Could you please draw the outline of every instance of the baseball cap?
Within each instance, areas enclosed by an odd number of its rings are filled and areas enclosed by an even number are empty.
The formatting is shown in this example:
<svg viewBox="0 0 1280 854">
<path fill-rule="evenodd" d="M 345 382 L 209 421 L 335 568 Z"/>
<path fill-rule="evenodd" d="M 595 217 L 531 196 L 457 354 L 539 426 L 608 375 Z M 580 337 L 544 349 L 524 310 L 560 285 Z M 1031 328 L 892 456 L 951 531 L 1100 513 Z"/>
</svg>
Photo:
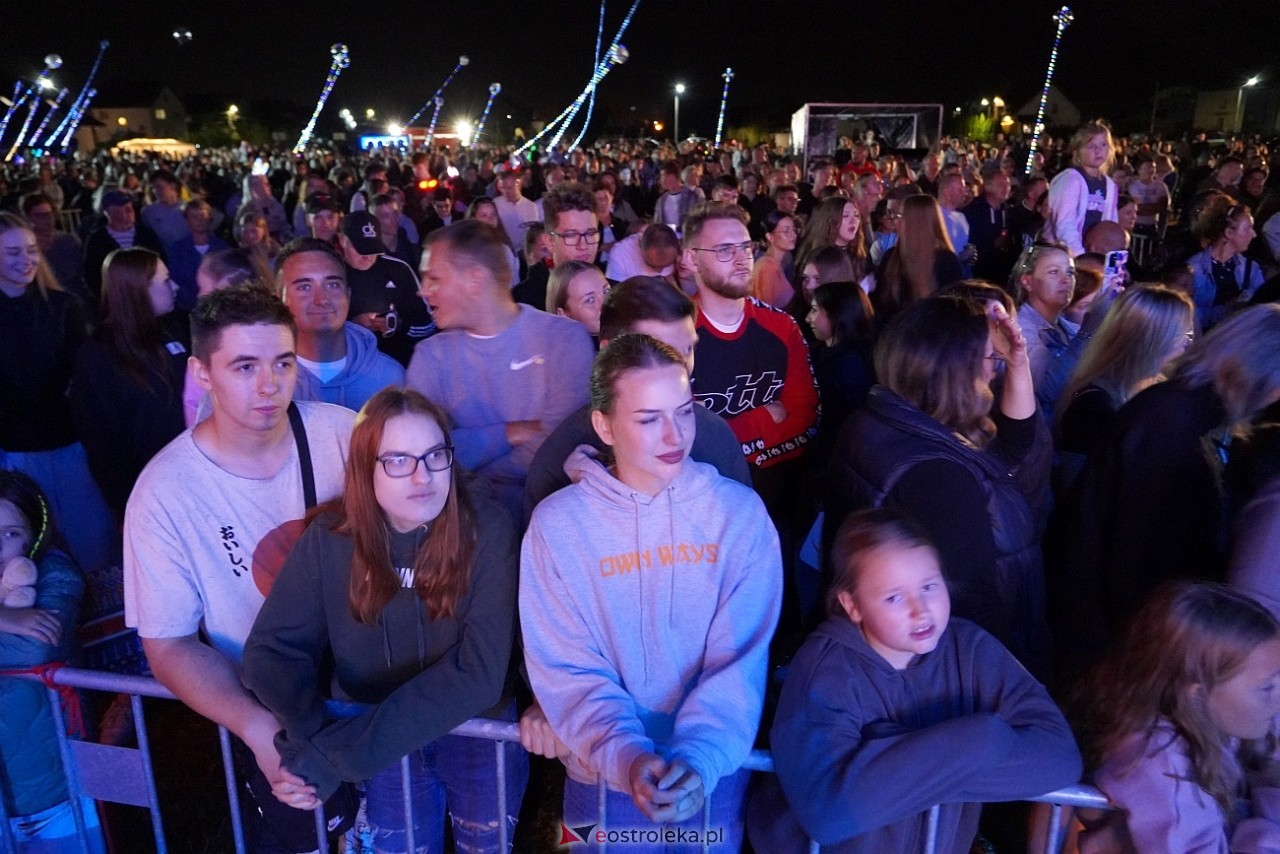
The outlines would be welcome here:
<svg viewBox="0 0 1280 854">
<path fill-rule="evenodd" d="M 132 204 L 132 200 L 128 194 L 119 190 L 110 190 L 103 193 L 101 200 L 101 209 L 128 204 Z"/>
<path fill-rule="evenodd" d="M 350 214 L 345 217 L 342 224 L 342 231 L 356 252 L 362 255 L 379 255 L 386 253 L 386 248 L 380 239 L 379 224 L 376 218 L 366 211 L 358 211 Z"/>
</svg>

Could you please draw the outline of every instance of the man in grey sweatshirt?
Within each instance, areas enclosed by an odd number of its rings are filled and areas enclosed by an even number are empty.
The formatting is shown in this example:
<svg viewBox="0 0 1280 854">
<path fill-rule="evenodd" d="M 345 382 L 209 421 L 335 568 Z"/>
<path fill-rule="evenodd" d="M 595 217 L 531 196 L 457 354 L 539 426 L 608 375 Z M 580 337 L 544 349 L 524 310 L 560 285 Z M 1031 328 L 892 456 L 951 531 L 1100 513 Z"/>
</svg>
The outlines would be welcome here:
<svg viewBox="0 0 1280 854">
<path fill-rule="evenodd" d="M 505 245 L 494 228 L 476 220 L 464 220 L 427 235 L 421 266 L 421 295 L 427 300 L 441 332 L 416 346 L 406 377 L 406 384 L 446 409 L 452 420 L 452 434 L 459 463 L 486 479 L 517 522 L 521 519 L 524 482 L 534 455 L 551 431 L 588 400 L 588 381 L 595 348 L 585 328 L 577 322 L 516 303 L 511 295 Z"/>
</svg>

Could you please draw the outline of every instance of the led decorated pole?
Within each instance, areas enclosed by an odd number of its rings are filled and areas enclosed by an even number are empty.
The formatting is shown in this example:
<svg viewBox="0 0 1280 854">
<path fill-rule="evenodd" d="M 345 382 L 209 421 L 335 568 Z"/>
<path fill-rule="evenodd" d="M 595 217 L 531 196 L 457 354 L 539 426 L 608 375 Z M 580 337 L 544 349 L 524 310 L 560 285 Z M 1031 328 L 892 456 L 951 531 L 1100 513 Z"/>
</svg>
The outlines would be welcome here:
<svg viewBox="0 0 1280 854">
<path fill-rule="evenodd" d="M 570 149 L 578 148 L 589 126 L 598 85 L 592 87 L 587 106 L 587 114 L 577 135 L 569 146 Z M 610 66 L 619 65 L 627 61 L 629 57 L 629 50 L 623 45 L 619 44 L 612 47 L 609 55 L 606 59 Z M 576 116 L 576 110 L 565 120 L 564 129 L 568 127 L 574 120 Z"/>
<path fill-rule="evenodd" d="M 55 113 L 60 109 L 62 103 L 69 91 L 67 88 L 63 87 L 58 93 L 50 109 L 32 134 L 31 140 L 33 148 L 38 145 L 38 141 Z"/>
<path fill-rule="evenodd" d="M 82 88 L 72 103 L 63 119 L 44 142 L 44 148 L 52 148 L 56 140 L 61 139 L 61 147 L 64 151 L 70 141 L 70 133 L 64 133 L 73 120 L 78 122 L 78 116 L 82 115 L 87 100 L 92 100 L 93 83 L 106 50 L 110 43 L 106 40 L 101 40 L 98 53 Z"/>
<path fill-rule="evenodd" d="M 12 145 L 4 158 L 5 162 L 10 162 L 22 145 L 36 113 L 42 101 L 38 93 L 28 99 L 28 107 L 26 117 Z"/>
<path fill-rule="evenodd" d="M 436 118 L 439 110 L 438 103 L 441 99 L 443 93 L 460 70 L 469 64 L 469 59 L 465 54 L 458 58 L 456 65 L 443 82 L 433 94 L 410 118 L 404 125 L 406 129 L 413 126 L 429 106 L 436 105 Z M 434 127 L 434 117 L 431 125 Z"/>
<path fill-rule="evenodd" d="M 324 86 L 309 120 L 293 149 L 293 153 L 298 154 L 303 152 L 310 141 L 318 118 L 342 71 L 348 67 L 350 63 L 349 50 L 346 44 L 336 43 L 331 46 L 330 51 L 332 62 Z"/>
<path fill-rule="evenodd" d="M 489 96 L 479 121 L 472 135 L 471 146 L 474 147 L 478 145 L 480 137 L 484 129 L 492 107 L 497 96 L 501 91 L 501 83 L 495 82 L 489 86 Z"/>
<path fill-rule="evenodd" d="M 556 136 L 549 147 L 554 148 L 581 106 L 589 98 L 605 75 L 615 66 L 625 63 L 629 57 L 629 51 L 620 42 L 621 37 L 629 25 L 641 0 L 633 0 L 632 5 L 614 37 L 609 48 L 600 59 L 586 88 L 565 110 L 550 122 L 537 134 L 528 140 L 513 153 L 512 157 L 517 157 L 535 145 L 547 134 L 555 132 Z"/>
<path fill-rule="evenodd" d="M 96 88 L 90 88 L 84 94 L 74 112 L 69 116 L 70 121 L 62 139 L 60 143 L 60 152 L 65 154 L 70 145 L 71 140 L 91 102 L 98 93 Z"/>
<path fill-rule="evenodd" d="M 726 110 L 728 93 L 730 84 L 734 77 L 734 73 L 732 68 L 726 68 L 722 76 L 724 83 L 714 143 L 716 149 L 720 149 Z"/>
<path fill-rule="evenodd" d="M 600 0 L 598 20 L 597 36 L 594 48 L 592 68 L 594 72 L 600 66 L 601 58 L 601 49 L 607 5 L 607 0 Z M 593 88 L 586 103 L 586 114 L 581 129 L 569 147 L 571 150 L 578 147 L 590 124 L 596 100 L 597 90 Z M 574 120 L 576 114 L 571 114 L 566 120 L 566 126 Z"/>
<path fill-rule="evenodd" d="M 49 77 L 49 72 L 60 68 L 64 62 L 59 54 L 50 53 L 44 59 L 44 68 L 34 80 L 24 86 L 21 80 L 15 83 L 13 100 L 0 123 L 0 140 L 2 140 L 9 123 L 19 108 L 29 100 L 33 100 L 19 140 L 24 137 L 39 101 L 38 92 L 52 87 Z M 12 152 L 7 159 L 12 156 Z"/>
<path fill-rule="evenodd" d="M 1026 174 L 1030 174 L 1034 165 L 1034 156 L 1038 148 L 1040 137 L 1044 130 L 1044 120 L 1051 83 L 1056 67 L 1061 39 L 1064 31 L 1073 21 L 1074 17 L 1070 7 L 1063 5 L 1053 16 L 1057 24 L 1057 28 L 1044 83 L 1025 169 Z"/>
<path fill-rule="evenodd" d="M 425 138 L 424 147 L 429 150 L 432 144 L 440 114 L 443 106 L 444 100 L 441 96 L 434 97 L 434 109 Z"/>
</svg>

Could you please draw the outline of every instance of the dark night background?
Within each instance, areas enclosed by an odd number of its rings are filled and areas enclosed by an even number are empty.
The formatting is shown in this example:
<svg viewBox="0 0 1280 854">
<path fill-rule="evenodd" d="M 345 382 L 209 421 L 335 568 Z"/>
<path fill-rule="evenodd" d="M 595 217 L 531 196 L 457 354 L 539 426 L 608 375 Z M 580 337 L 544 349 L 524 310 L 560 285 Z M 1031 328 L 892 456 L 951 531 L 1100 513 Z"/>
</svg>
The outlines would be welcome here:
<svg viewBox="0 0 1280 854">
<path fill-rule="evenodd" d="M 512 113 L 516 124 L 556 115 L 581 90 L 590 74 L 598 11 L 595 0 L 542 0 L 538 2 L 317 4 L 224 2 L 174 11 L 179 3 L 127 2 L 9 3 L 0 30 L 0 87 L 37 72 L 44 54 L 58 52 L 66 63 L 55 79 L 76 94 L 102 38 L 111 40 L 100 80 L 165 80 L 184 99 L 214 103 L 273 98 L 309 111 L 324 81 L 332 42 L 347 42 L 353 57 L 324 113 L 332 127 L 344 106 L 361 118 L 366 107 L 376 108 L 379 120 L 406 119 L 438 86 L 461 53 L 472 59 L 448 90 L 443 117 L 478 116 L 493 80 L 504 84 L 493 118 Z M 948 106 L 1000 94 L 1014 110 L 1038 92 L 1053 40 L 1055 1 L 977 0 L 971 3 L 742 0 L 738 2 L 643 0 L 623 40 L 632 57 L 602 82 L 593 133 L 647 117 L 670 121 L 672 84 L 680 80 L 690 88 L 680 103 L 682 130 L 709 135 L 714 129 L 724 66 L 735 68 L 727 123 L 783 128 L 790 113 L 806 101 L 925 101 Z M 1267 87 L 1276 84 L 1275 46 L 1280 35 L 1280 1 L 1262 0 L 1230 4 L 1188 0 L 1087 0 L 1072 4 L 1076 21 L 1065 33 L 1055 84 L 1089 116 L 1107 116 L 1120 129 L 1144 130 L 1157 85 L 1229 90 L 1256 73 Z M 628 0 L 608 0 L 604 39 L 606 46 L 628 9 Z M 180 49 L 171 34 L 179 25 L 191 29 L 195 38 Z"/>
</svg>

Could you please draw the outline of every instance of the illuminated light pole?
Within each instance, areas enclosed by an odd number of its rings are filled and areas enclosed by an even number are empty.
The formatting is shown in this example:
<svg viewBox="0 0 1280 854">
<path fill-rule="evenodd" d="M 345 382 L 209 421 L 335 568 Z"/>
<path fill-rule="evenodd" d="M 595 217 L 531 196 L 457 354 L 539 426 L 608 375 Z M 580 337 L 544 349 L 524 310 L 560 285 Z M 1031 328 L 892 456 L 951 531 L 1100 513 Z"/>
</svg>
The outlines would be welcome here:
<svg viewBox="0 0 1280 854">
<path fill-rule="evenodd" d="M 412 127 L 429 105 L 436 105 L 436 111 L 433 116 L 432 124 L 434 127 L 434 119 L 438 118 L 439 112 L 439 105 L 442 101 L 442 94 L 460 70 L 469 64 L 469 59 L 466 55 L 462 55 L 444 81 L 433 94 L 410 118 L 405 124 L 406 128 Z M 433 133 L 428 133 L 428 144 Z"/>
<path fill-rule="evenodd" d="M 9 160 L 20 146 L 25 136 L 40 101 L 40 92 L 53 86 L 48 76 L 50 72 L 62 67 L 63 61 L 60 55 L 51 53 L 44 58 L 44 68 L 32 82 L 24 87 L 21 79 L 16 83 L 14 89 L 14 97 L 0 124 L 0 139 L 2 139 L 10 121 L 20 107 L 30 100 L 27 117 L 17 138 L 5 160 Z"/>
<path fill-rule="evenodd" d="M 674 111 L 673 134 L 673 140 L 679 154 L 679 142 L 680 138 L 679 129 L 679 116 L 680 96 L 686 92 L 686 86 L 682 83 L 677 83 L 674 88 Z"/>
<path fill-rule="evenodd" d="M 1053 16 L 1057 24 L 1057 28 L 1043 87 L 1030 147 L 1025 171 L 1027 175 L 1033 170 L 1034 156 L 1038 148 L 1040 137 L 1044 130 L 1044 120 L 1051 83 L 1056 67 L 1061 39 L 1064 31 L 1073 22 L 1074 17 L 1070 7 L 1063 5 Z"/>
<path fill-rule="evenodd" d="M 33 133 L 31 139 L 33 147 L 38 145 L 38 141 L 42 135 L 53 116 L 59 109 L 69 90 L 64 87 L 59 91 L 51 108 L 46 114 L 44 118 Z"/>
<path fill-rule="evenodd" d="M 473 147 L 477 145 L 483 132 L 492 107 L 495 100 L 502 88 L 500 83 L 494 82 L 489 87 L 489 96 L 485 107 L 478 123 L 475 128 L 471 138 L 471 144 Z"/>
<path fill-rule="evenodd" d="M 513 152 L 512 157 L 519 157 L 539 142 L 546 135 L 555 132 L 550 148 L 556 146 L 584 102 L 590 98 L 598 85 L 613 67 L 625 63 L 629 57 L 629 51 L 619 41 L 628 27 L 639 5 L 640 0 L 634 0 L 613 39 L 608 50 L 602 55 L 586 87 L 569 106 L 538 132 Z"/>
<path fill-rule="evenodd" d="M 43 144 L 45 148 L 52 148 L 55 140 L 61 137 L 61 148 L 65 151 L 75 127 L 64 134 L 65 129 L 73 122 L 78 124 L 79 118 L 94 92 L 92 85 L 106 49 L 110 46 L 108 40 L 102 40 L 99 46 L 99 51 L 83 87 L 68 109 L 67 114 Z"/>
<path fill-rule="evenodd" d="M 318 118 L 342 71 L 350 65 L 350 57 L 347 45 L 340 43 L 336 43 L 331 46 L 330 51 L 332 62 L 324 86 L 309 120 L 292 150 L 296 155 L 304 152 L 312 136 Z"/>
<path fill-rule="evenodd" d="M 721 76 L 724 81 L 719 114 L 714 142 L 714 148 L 719 149 L 721 145 L 722 136 L 727 103 L 727 99 L 730 83 L 734 77 L 734 73 L 731 67 L 727 67 Z"/>
</svg>

